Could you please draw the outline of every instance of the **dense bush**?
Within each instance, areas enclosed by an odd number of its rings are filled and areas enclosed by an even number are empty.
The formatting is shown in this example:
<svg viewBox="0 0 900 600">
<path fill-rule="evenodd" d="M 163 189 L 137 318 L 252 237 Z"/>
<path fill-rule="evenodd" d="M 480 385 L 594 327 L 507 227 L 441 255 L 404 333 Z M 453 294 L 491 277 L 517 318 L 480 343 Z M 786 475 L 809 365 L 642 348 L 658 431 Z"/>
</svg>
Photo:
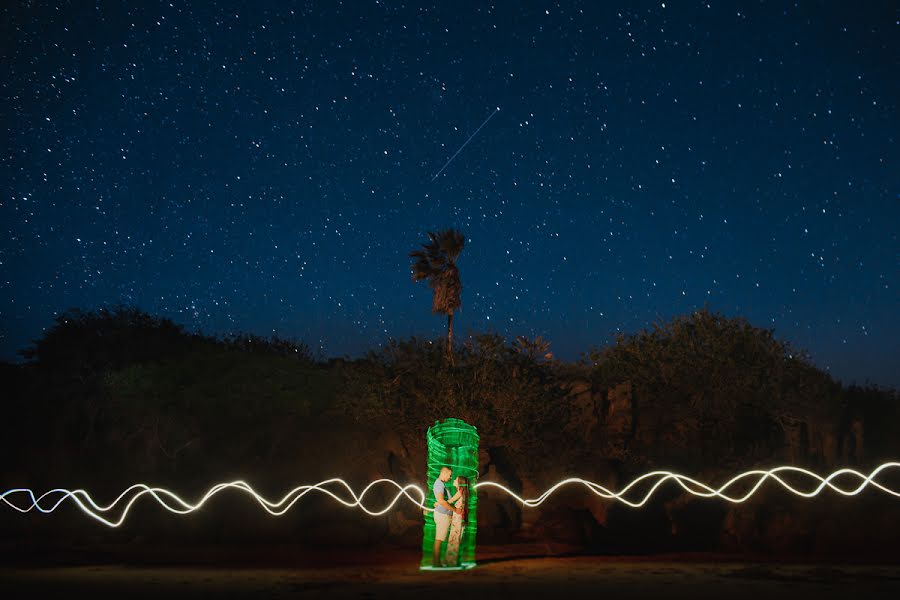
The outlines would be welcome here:
<svg viewBox="0 0 900 600">
<path fill-rule="evenodd" d="M 545 340 L 519 337 L 511 342 L 494 333 L 474 333 L 455 344 L 453 360 L 447 359 L 445 338 L 394 340 L 358 359 L 314 357 L 302 342 L 242 334 L 220 339 L 186 331 L 179 325 L 127 308 L 116 311 L 68 312 L 23 354 L 29 361 L 23 365 L 2 364 L 5 414 L 0 449 L 6 457 L 0 481 L 43 488 L 76 484 L 113 496 L 139 478 L 199 494 L 212 482 L 235 476 L 268 483 L 276 495 L 301 478 L 356 472 L 358 478 L 389 476 L 417 482 L 424 462 L 424 431 L 436 420 L 455 415 L 477 426 L 492 475 L 519 489 L 575 473 L 616 484 L 649 467 L 682 469 L 713 481 L 737 469 L 792 460 L 817 469 L 855 463 L 863 469 L 900 455 L 900 404 L 895 390 L 841 385 L 812 365 L 805 353 L 741 319 L 700 310 L 591 350 L 574 364 L 555 360 Z M 602 522 L 607 536 L 626 538 L 632 511 L 588 512 L 579 494 L 570 507 L 562 499 L 544 511 L 547 536 L 575 534 L 568 530 L 555 533 L 551 523 L 579 523 L 597 535 Z M 721 526 L 736 540 L 760 535 L 767 512 L 748 502 L 722 522 L 722 509 L 703 514 L 705 540 L 716 540 Z M 694 507 L 674 489 L 642 515 L 655 514 L 654 536 L 668 544 L 678 519 L 683 532 Z M 516 505 L 492 498 L 479 514 L 481 535 L 513 536 L 523 519 Z M 302 530 L 337 516 L 328 502 L 309 498 L 293 523 Z M 178 525 L 149 508 L 136 528 L 168 527 L 163 538 L 171 540 Z M 614 428 L 613 402 L 628 412 L 627 427 Z M 227 525 L 248 535 L 259 528 L 256 520 L 243 531 L 239 522 Z M 283 534 L 275 526 L 264 534 L 267 540 Z"/>
<path fill-rule="evenodd" d="M 714 451 L 720 464 L 733 460 L 739 464 L 772 457 L 783 442 L 783 426 L 786 421 L 838 422 L 846 408 L 846 398 L 839 383 L 812 365 L 806 352 L 776 338 L 773 330 L 756 328 L 741 318 L 727 318 L 705 308 L 631 335 L 620 334 L 613 345 L 601 349 L 593 348 L 584 359 L 592 368 L 592 379 L 596 387 L 606 389 L 625 381 L 631 382 L 634 390 L 636 418 L 663 420 L 682 429 L 694 429 L 681 437 L 682 445 L 693 445 L 697 459 Z M 654 455 L 652 448 L 641 448 L 638 453 Z"/>
<path fill-rule="evenodd" d="M 369 352 L 365 358 L 349 365 L 345 372 L 346 386 L 341 390 L 339 401 L 346 411 L 356 419 L 376 420 L 386 426 L 393 424 L 422 431 L 436 420 L 452 414 L 477 425 L 483 440 L 492 445 L 503 445 L 515 451 L 560 440 L 559 423 L 565 416 L 565 389 L 561 386 L 564 371 L 559 364 L 519 351 L 519 347 L 507 344 L 501 336 L 489 333 L 472 336 L 455 350 L 453 363 L 447 359 L 441 340 L 392 340 L 380 350 Z"/>
</svg>

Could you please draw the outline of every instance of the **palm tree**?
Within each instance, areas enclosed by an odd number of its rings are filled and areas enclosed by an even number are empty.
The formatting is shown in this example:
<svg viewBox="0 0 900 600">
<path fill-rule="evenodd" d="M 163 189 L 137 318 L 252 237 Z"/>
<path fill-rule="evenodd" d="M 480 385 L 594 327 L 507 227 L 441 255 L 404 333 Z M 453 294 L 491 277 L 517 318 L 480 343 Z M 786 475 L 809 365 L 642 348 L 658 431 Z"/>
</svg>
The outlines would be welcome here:
<svg viewBox="0 0 900 600">
<path fill-rule="evenodd" d="M 433 291 L 432 313 L 437 314 L 446 314 L 448 318 L 447 351 L 448 358 L 452 361 L 453 314 L 461 305 L 462 286 L 456 261 L 463 249 L 465 240 L 463 234 L 454 228 L 436 233 L 428 232 L 430 241 L 422 246 L 422 250 L 411 251 L 409 256 L 416 259 L 411 268 L 413 281 L 427 280 Z"/>
</svg>

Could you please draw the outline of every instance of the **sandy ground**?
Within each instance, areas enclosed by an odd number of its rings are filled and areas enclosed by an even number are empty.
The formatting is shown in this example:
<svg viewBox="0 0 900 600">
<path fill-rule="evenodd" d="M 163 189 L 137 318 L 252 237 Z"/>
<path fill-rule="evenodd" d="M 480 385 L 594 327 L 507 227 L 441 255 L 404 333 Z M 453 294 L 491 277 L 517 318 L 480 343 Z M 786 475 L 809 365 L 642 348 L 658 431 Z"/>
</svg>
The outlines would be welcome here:
<svg viewBox="0 0 900 600">
<path fill-rule="evenodd" d="M 497 600 L 538 597 L 581 598 L 714 598 L 768 600 L 782 598 L 822 600 L 831 599 L 900 598 L 900 564 L 873 565 L 824 563 L 737 562 L 720 557 L 698 556 L 657 557 L 543 556 L 517 548 L 500 548 L 479 552 L 479 566 L 469 571 L 436 572 L 418 570 L 417 556 L 408 552 L 388 552 L 371 561 L 352 559 L 335 566 L 324 565 L 332 559 L 302 560 L 290 566 L 183 565 L 107 564 L 68 566 L 0 566 L 0 597 L 71 597 L 173 600 L 190 597 L 267 598 L 431 598 L 456 599 L 492 596 Z"/>
</svg>

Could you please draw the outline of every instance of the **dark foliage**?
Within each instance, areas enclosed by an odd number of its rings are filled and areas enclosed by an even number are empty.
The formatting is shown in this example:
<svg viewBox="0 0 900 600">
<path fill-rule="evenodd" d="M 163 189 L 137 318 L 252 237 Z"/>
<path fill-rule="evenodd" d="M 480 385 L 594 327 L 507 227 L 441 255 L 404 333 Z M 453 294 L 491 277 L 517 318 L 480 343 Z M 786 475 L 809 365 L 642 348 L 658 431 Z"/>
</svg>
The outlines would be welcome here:
<svg viewBox="0 0 900 600">
<path fill-rule="evenodd" d="M 476 334 L 454 350 L 455 361 L 448 360 L 442 344 L 434 340 L 392 340 L 384 348 L 370 353 L 346 372 L 346 385 L 342 390 L 339 400 L 349 413 L 359 419 L 376 420 L 382 423 L 401 423 L 421 431 L 436 420 L 451 414 L 477 424 L 482 437 L 488 444 L 505 446 L 516 452 L 562 440 L 557 427 L 565 412 L 565 390 L 561 387 L 563 371 L 555 364 L 518 351 L 497 334 Z"/>
<path fill-rule="evenodd" d="M 365 478 L 373 473 L 415 480 L 421 469 L 425 429 L 436 420 L 455 415 L 478 426 L 490 472 L 520 489 L 532 480 L 547 483 L 572 473 L 621 481 L 650 466 L 684 469 L 712 480 L 740 468 L 791 462 L 808 467 L 869 466 L 900 455 L 898 398 L 896 390 L 840 385 L 811 364 L 806 354 L 775 338 L 774 333 L 704 309 L 632 335 L 622 335 L 606 348 L 594 348 L 576 364 L 554 360 L 548 340 L 518 337 L 510 343 L 495 333 L 472 333 L 448 355 L 445 340 L 397 339 L 357 360 L 315 358 L 302 342 L 237 334 L 221 339 L 189 332 L 170 321 L 122 307 L 113 311 L 68 311 L 24 354 L 25 365 L 2 364 L 5 416 L 0 448 L 6 457 L 0 481 L 39 488 L 72 484 L 115 495 L 138 478 L 199 493 L 209 482 L 252 475 L 255 482 L 268 482 L 276 495 L 300 479 L 353 472 Z M 673 491 L 650 512 L 695 537 L 683 543 L 712 548 L 720 538 L 744 545 L 759 542 L 767 535 L 762 524 L 784 513 L 749 504 L 728 512 L 699 509 Z M 609 527 L 598 524 L 582 505 L 547 507 L 547 520 L 532 535 L 559 537 L 574 533 L 553 529 L 577 522 L 591 543 L 615 547 L 631 512 L 612 509 Z M 519 509 L 501 502 L 479 511 L 486 535 L 508 540 L 522 523 Z M 310 499 L 306 510 L 266 533 L 267 539 L 318 526 L 325 536 L 338 525 L 325 525 L 330 506 Z M 170 539 L 180 531 L 152 509 L 135 527 Z M 653 529 L 658 549 L 674 543 L 670 531 Z M 259 527 L 228 525 L 245 537 Z"/>
</svg>

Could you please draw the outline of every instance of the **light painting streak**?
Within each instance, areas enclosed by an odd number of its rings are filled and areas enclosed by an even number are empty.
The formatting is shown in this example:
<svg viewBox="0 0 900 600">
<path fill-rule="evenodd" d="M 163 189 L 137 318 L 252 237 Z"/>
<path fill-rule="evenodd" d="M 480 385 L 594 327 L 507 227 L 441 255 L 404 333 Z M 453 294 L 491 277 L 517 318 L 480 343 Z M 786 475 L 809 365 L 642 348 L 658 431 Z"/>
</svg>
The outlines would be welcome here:
<svg viewBox="0 0 900 600">
<path fill-rule="evenodd" d="M 348 507 L 358 507 L 372 516 L 380 516 L 389 511 L 403 495 L 418 505 L 424 507 L 424 492 L 414 484 L 402 486 L 390 479 L 380 479 L 372 482 L 357 496 L 346 482 L 338 478 L 333 478 L 314 485 L 297 486 L 276 502 L 272 502 L 255 492 L 250 485 L 242 481 L 215 484 L 196 504 L 190 504 L 172 492 L 163 488 L 150 487 L 145 484 L 133 484 L 108 505 L 102 506 L 96 503 L 84 489 L 71 490 L 56 488 L 36 497 L 31 489 L 23 488 L 12 489 L 0 495 L 0 499 L 19 512 L 26 513 L 34 509 L 46 514 L 54 512 L 64 500 L 70 498 L 89 516 L 111 527 L 119 527 L 124 521 L 133 504 L 144 494 L 149 494 L 165 509 L 176 514 L 187 514 L 198 510 L 217 493 L 229 488 L 238 489 L 254 497 L 266 512 L 274 516 L 282 515 L 307 493 L 314 490 L 324 493 Z M 389 483 L 397 488 L 398 492 L 392 501 L 380 511 L 371 511 L 363 503 L 363 498 L 372 487 L 382 482 Z M 27 494 L 31 499 L 31 505 L 23 508 L 9 501 L 6 497 L 13 494 Z M 348 501 L 323 486 L 337 482 L 342 485 L 354 500 Z M 109 512 L 132 493 L 118 519 L 112 520 L 105 518 L 103 514 Z M 55 494 L 61 495 L 49 508 L 42 507 L 39 502 Z M 418 501 L 410 495 L 409 490 L 414 490 L 418 496 Z M 176 506 L 170 505 L 165 498 L 171 499 Z"/>
<path fill-rule="evenodd" d="M 767 470 L 753 470 L 742 473 L 734 477 L 717 489 L 689 477 L 666 471 L 654 471 L 638 477 L 617 493 L 593 482 L 578 478 L 571 478 L 560 481 L 535 499 L 524 499 L 500 484 L 488 481 L 477 483 L 476 487 L 492 487 L 500 489 L 527 507 L 536 507 L 543 503 L 556 490 L 568 484 L 579 483 L 589 488 L 595 495 L 611 500 L 617 500 L 637 509 L 648 502 L 657 488 L 670 479 L 676 481 L 684 490 L 693 495 L 706 498 L 716 497 L 735 504 L 745 502 L 770 478 L 776 481 L 784 488 L 795 495 L 807 498 L 815 497 L 826 487 L 846 496 L 858 495 L 867 485 L 871 485 L 890 495 L 900 498 L 900 493 L 875 481 L 878 474 L 887 469 L 900 467 L 900 463 L 890 462 L 881 465 L 871 472 L 868 476 L 852 469 L 841 469 L 824 478 L 811 471 L 793 466 L 782 466 Z M 813 489 L 805 492 L 792 486 L 777 474 L 783 472 L 798 473 L 819 481 L 818 485 Z M 742 496 L 730 496 L 725 492 L 744 478 L 758 476 L 756 483 Z M 635 502 L 625 497 L 630 490 L 642 482 L 655 477 L 658 478 L 642 498 Z M 840 475 L 852 475 L 860 479 L 860 484 L 854 489 L 845 489 L 831 482 Z"/>
<path fill-rule="evenodd" d="M 87 515 L 110 527 L 119 527 L 125 520 L 131 507 L 141 496 L 148 494 L 167 510 L 176 514 L 187 514 L 197 511 L 216 494 L 226 489 L 236 489 L 251 495 L 269 515 L 281 516 L 306 494 L 315 491 L 326 494 L 347 507 L 360 509 L 372 516 L 379 516 L 389 512 L 403 496 L 424 511 L 434 511 L 433 507 L 425 506 L 425 492 L 415 484 L 402 485 L 390 479 L 379 479 L 370 483 L 357 496 L 348 483 L 336 477 L 311 485 L 298 486 L 274 503 L 257 493 L 244 480 L 215 484 L 197 503 L 191 504 L 167 489 L 138 484 L 132 485 L 106 506 L 100 505 L 83 489 L 70 490 L 58 488 L 37 496 L 29 488 L 14 488 L 0 494 L 0 500 L 17 511 L 25 513 L 35 510 L 46 514 L 53 513 L 66 499 L 71 499 Z M 827 488 L 845 496 L 856 496 L 870 485 L 887 494 L 900 498 L 900 492 L 880 484 L 876 479 L 884 471 L 900 468 L 900 462 L 888 462 L 877 467 L 869 475 L 847 468 L 836 471 L 824 478 L 809 470 L 791 466 L 782 466 L 767 470 L 752 470 L 737 475 L 718 488 L 713 488 L 695 479 L 668 471 L 654 471 L 636 478 L 617 493 L 593 482 L 579 478 L 569 478 L 555 484 L 536 498 L 525 499 L 501 484 L 489 481 L 479 482 L 474 488 L 494 488 L 506 493 L 526 507 L 533 508 L 542 504 L 558 489 L 571 484 L 580 484 L 604 499 L 620 501 L 631 507 L 638 508 L 647 503 L 658 488 L 667 481 L 673 480 L 686 492 L 702 498 L 718 498 L 733 503 L 744 503 L 769 479 L 776 481 L 786 490 L 800 497 L 813 498 Z M 393 499 L 380 510 L 372 510 L 364 504 L 363 499 L 372 487 L 381 484 L 389 484 L 398 490 Z M 786 473 L 798 474 L 819 482 L 815 486 L 805 491 L 792 486 L 779 475 Z M 755 484 L 743 495 L 728 495 L 727 490 L 745 479 L 757 477 Z M 625 498 L 628 493 L 641 483 L 654 481 L 648 491 L 641 497 L 633 499 Z M 833 482 L 837 477 L 853 476 L 860 481 L 856 487 L 841 487 Z M 7 498 L 15 495 L 27 495 L 31 500 L 30 505 L 23 508 Z M 121 503 L 125 505 L 117 519 L 104 516 Z M 337 494 L 326 487 L 335 485 L 343 488 L 352 500 Z M 46 507 L 40 504 L 46 499 L 50 502 Z"/>
<path fill-rule="evenodd" d="M 496 107 L 494 112 L 492 112 L 489 116 L 475 131 L 450 158 L 432 178 L 430 182 L 434 182 L 437 177 L 441 174 L 452 161 L 487 123 L 500 109 L 500 107 Z"/>
</svg>

